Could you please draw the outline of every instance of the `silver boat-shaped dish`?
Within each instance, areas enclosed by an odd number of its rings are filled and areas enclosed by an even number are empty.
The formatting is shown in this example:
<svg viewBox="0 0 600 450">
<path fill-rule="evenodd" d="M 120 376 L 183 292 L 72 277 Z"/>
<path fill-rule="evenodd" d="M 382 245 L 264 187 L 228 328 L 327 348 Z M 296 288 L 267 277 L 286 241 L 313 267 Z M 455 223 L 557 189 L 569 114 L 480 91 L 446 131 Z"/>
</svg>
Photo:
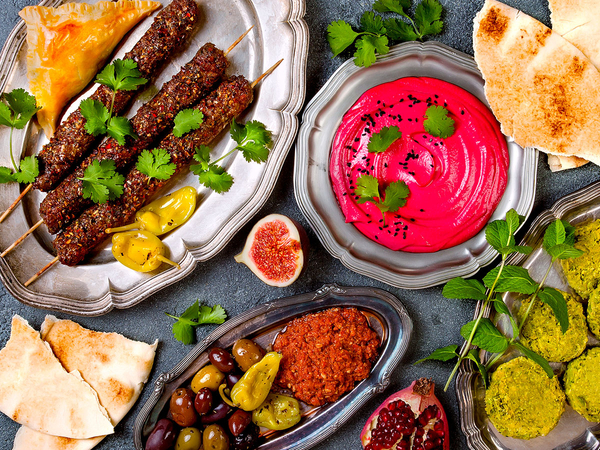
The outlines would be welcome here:
<svg viewBox="0 0 600 450">
<path fill-rule="evenodd" d="M 383 391 L 389 384 L 391 374 L 406 352 L 412 331 L 412 322 L 405 308 L 396 297 L 382 290 L 370 288 L 340 287 L 336 285 L 326 285 L 318 291 L 277 300 L 254 308 L 224 323 L 202 341 L 179 363 L 170 371 L 159 376 L 154 385 L 154 391 L 139 413 L 134 425 L 134 442 L 136 450 L 143 450 L 145 441 L 159 419 L 166 416 L 169 400 L 174 390 L 189 382 L 196 372 L 208 362 L 207 349 L 214 347 L 230 348 L 236 340 L 244 337 L 252 339 L 267 349 L 283 326 L 295 317 L 333 307 L 354 307 L 366 314 L 372 327 L 381 338 L 380 355 L 368 378 L 357 384 L 352 391 L 341 397 L 337 402 L 320 407 L 291 429 L 271 435 L 258 448 L 262 450 L 273 449 L 307 449 L 331 435 L 355 413 L 372 396 Z"/>
<path fill-rule="evenodd" d="M 383 83 L 410 76 L 427 76 L 450 82 L 470 92 L 487 105 L 483 89 L 483 80 L 473 58 L 436 42 L 417 43 L 411 42 L 391 47 L 389 54 L 378 57 L 376 62 L 370 68 L 357 67 L 351 59 L 340 67 L 308 105 L 304 114 L 295 153 L 294 189 L 297 202 L 325 248 L 351 270 L 379 280 L 391 285 L 407 289 L 418 289 L 437 285 L 457 276 L 471 276 L 495 258 L 496 252 L 487 244 L 483 230 L 471 239 L 457 246 L 433 253 L 411 253 L 391 250 L 367 238 L 352 223 L 346 223 L 332 188 L 329 175 L 329 162 L 333 139 L 345 113 L 366 90 Z M 538 151 L 523 148 L 507 138 L 510 158 L 507 189 L 491 220 L 503 218 L 509 209 L 514 208 L 520 215 L 527 216 L 530 212 L 534 201 Z"/>
<path fill-rule="evenodd" d="M 459 402 L 462 428 L 470 448 L 480 450 L 550 450 L 564 450 L 573 449 L 588 450 L 600 448 L 600 424 L 590 422 L 577 413 L 567 404 L 566 409 L 557 426 L 548 435 L 529 440 L 521 440 L 502 436 L 493 426 L 487 417 L 485 410 L 485 390 L 478 373 L 468 364 L 462 364 L 455 383 Z M 600 183 L 596 183 L 559 199 L 549 210 L 541 213 L 532 224 L 521 244 L 533 246 L 534 250 L 530 255 L 515 254 L 510 257 L 507 263 L 513 265 L 520 265 L 528 270 L 533 279 L 537 281 L 541 280 L 550 262 L 550 256 L 542 250 L 543 235 L 548 225 L 557 219 L 563 219 L 574 225 L 590 222 L 600 218 Z M 546 282 L 549 286 L 565 291 L 571 290 L 564 278 L 560 264 L 554 264 Z M 510 308 L 516 298 L 515 294 L 506 294 L 503 299 Z M 561 373 L 566 365 L 558 363 L 551 363 L 556 373 Z M 600 345 L 598 341 L 590 334 L 588 345 Z M 506 355 L 508 359 L 516 354 Z"/>
<path fill-rule="evenodd" d="M 180 270 L 164 265 L 157 271 L 145 274 L 131 271 L 115 261 L 108 244 L 98 250 L 86 263 L 76 267 L 56 265 L 26 289 L 22 284 L 53 258 L 52 239 L 43 226 L 0 262 L 0 277 L 11 294 L 28 305 L 80 315 L 101 315 L 115 308 L 129 308 L 152 294 L 192 273 L 197 263 L 215 256 L 268 199 L 298 128 L 297 114 L 303 104 L 305 93 L 305 68 L 308 49 L 308 28 L 303 19 L 305 12 L 305 0 L 248 0 L 232 2 L 205 0 L 199 3 L 201 13 L 198 27 L 184 50 L 174 55 L 152 86 L 140 94 L 130 110 L 130 116 L 185 64 L 205 42 L 211 42 L 225 50 L 246 30 L 254 24 L 254 30 L 227 56 L 232 64 L 227 74 L 241 74 L 252 81 L 281 58 L 283 63 L 256 87 L 254 102 L 238 121 L 260 120 L 273 132 L 273 145 L 268 162 L 263 164 L 247 163 L 238 151 L 222 162 L 236 180 L 230 191 L 221 195 L 199 186 L 197 176 L 187 173 L 175 179 L 161 195 L 187 185 L 198 187 L 198 209 L 188 223 L 166 236 L 165 243 L 170 251 L 170 259 L 180 263 Z M 22 21 L 11 33 L 0 55 L 0 87 L 4 93 L 18 87 L 28 89 L 25 67 L 26 63 L 25 27 Z M 40 219 L 38 206 L 43 197 L 42 192 L 28 193 L 23 203 L 0 226 L 0 251 L 5 249 Z M 27 154 L 37 154 L 47 140 L 35 123 L 15 133 L 16 157 L 21 146 Z M 121 44 L 113 57 L 120 58 L 131 48 L 153 21 L 152 16 L 138 25 Z M 4 211 L 20 194 L 20 186 L 14 183 L 0 185 L 0 211 Z M 226 130 L 213 143 L 212 157 L 216 158 L 235 146 Z M 11 166 L 8 149 L 9 128 L 0 126 L 0 140 L 3 150 L 0 156 L 0 165 Z M 91 88 L 71 104 L 64 117 L 77 107 L 80 100 L 91 93 Z M 42 2 L 47 6 L 62 3 L 54 0 Z"/>
</svg>

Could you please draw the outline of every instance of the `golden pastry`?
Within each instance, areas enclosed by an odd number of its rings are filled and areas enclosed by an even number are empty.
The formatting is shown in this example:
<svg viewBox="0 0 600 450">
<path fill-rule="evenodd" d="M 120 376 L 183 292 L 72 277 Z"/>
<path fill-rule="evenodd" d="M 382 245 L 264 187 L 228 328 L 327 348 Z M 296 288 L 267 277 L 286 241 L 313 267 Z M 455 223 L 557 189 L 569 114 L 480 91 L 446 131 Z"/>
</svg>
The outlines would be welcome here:
<svg viewBox="0 0 600 450">
<path fill-rule="evenodd" d="M 49 138 L 53 133 L 59 116 L 66 103 L 89 83 L 126 33 L 142 19 L 146 17 L 161 6 L 160 2 L 148 1 L 130 1 L 121 0 L 117 2 L 101 1 L 93 5 L 82 3 L 68 3 L 56 8 L 37 6 L 25 7 L 19 14 L 27 24 L 27 70 L 31 93 L 35 95 L 38 106 L 42 107 L 37 114 L 38 122 Z"/>
</svg>

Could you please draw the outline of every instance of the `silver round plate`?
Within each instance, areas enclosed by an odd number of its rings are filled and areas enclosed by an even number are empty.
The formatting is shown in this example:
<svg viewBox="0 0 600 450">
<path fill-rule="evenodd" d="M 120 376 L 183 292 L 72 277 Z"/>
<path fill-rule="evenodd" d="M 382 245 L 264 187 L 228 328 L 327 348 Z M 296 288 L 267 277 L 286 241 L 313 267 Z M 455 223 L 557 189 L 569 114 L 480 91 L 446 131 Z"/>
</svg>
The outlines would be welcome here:
<svg viewBox="0 0 600 450">
<path fill-rule="evenodd" d="M 98 249 L 85 263 L 75 267 L 56 265 L 26 289 L 22 284 L 54 258 L 51 235 L 42 227 L 4 258 L 0 258 L 0 277 L 10 293 L 22 302 L 35 307 L 82 315 L 101 315 L 115 308 L 129 308 L 157 291 L 191 274 L 198 262 L 208 260 L 221 251 L 238 230 L 256 214 L 269 197 L 298 129 L 298 113 L 303 103 L 305 94 L 306 60 L 308 52 L 308 28 L 304 20 L 305 0 L 245 0 L 229 2 L 218 0 L 204 0 L 198 4 L 201 12 L 199 23 L 188 44 L 174 55 L 158 76 L 155 82 L 139 95 L 130 110 L 130 115 L 146 101 L 188 61 L 206 41 L 226 50 L 245 30 L 254 25 L 253 31 L 228 55 L 231 65 L 226 74 L 240 74 L 253 81 L 278 60 L 283 59 L 282 64 L 256 87 L 254 101 L 239 121 L 260 120 L 273 132 L 273 144 L 268 161 L 264 164 L 248 163 L 237 151 L 222 162 L 236 181 L 230 191 L 221 195 L 199 186 L 198 177 L 189 173 L 176 177 L 160 195 L 190 185 L 199 189 L 198 209 L 188 222 L 167 235 L 164 241 L 170 252 L 170 258 L 182 265 L 180 270 L 165 265 L 150 273 L 135 272 L 115 261 L 110 250 L 110 242 Z M 11 33 L 0 54 L 0 87 L 2 91 L 29 87 L 25 70 L 26 62 L 25 26 L 22 20 Z M 38 208 L 44 195 L 36 191 L 27 195 L 21 205 L 0 226 L 0 250 L 4 250 L 40 219 Z M 22 147 L 26 154 L 37 154 L 47 140 L 37 125 L 31 124 L 26 130 L 17 130 L 14 136 L 17 150 Z M 128 34 L 114 54 L 118 59 L 131 49 L 152 22 L 153 17 L 148 17 Z M 17 183 L 0 184 L 0 211 L 4 211 L 20 193 Z M 224 131 L 211 145 L 213 159 L 223 155 L 236 145 Z M 0 165 L 10 166 L 8 147 L 9 129 L 0 126 L 0 142 L 4 150 L 0 154 Z M 65 117 L 90 93 L 89 88 L 70 105 Z M 42 4 L 56 6 L 63 1 L 45 0 Z M 170 0 L 160 0 L 166 5 Z"/>
<path fill-rule="evenodd" d="M 463 363 L 459 370 L 456 381 L 456 389 L 460 408 L 461 426 L 470 448 L 480 450 L 562 450 L 578 449 L 583 450 L 600 449 L 600 424 L 590 422 L 576 412 L 567 404 L 566 409 L 557 425 L 548 435 L 528 440 L 509 438 L 501 435 L 490 422 L 485 411 L 485 389 L 478 373 L 470 364 Z M 533 279 L 539 282 L 544 276 L 552 258 L 542 250 L 543 235 L 548 225 L 557 219 L 563 219 L 575 225 L 600 219 L 600 183 L 595 183 L 587 187 L 559 199 L 550 209 L 542 212 L 533 222 L 520 245 L 530 245 L 535 249 L 530 255 L 514 254 L 507 260 L 507 264 L 521 266 L 527 269 Z M 546 281 L 546 285 L 565 291 L 570 290 L 559 264 L 554 264 Z M 514 293 L 504 294 L 503 299 L 510 308 L 517 297 Z M 551 363 L 556 374 L 562 373 L 567 366 L 563 363 Z M 600 342 L 591 335 L 587 346 L 599 346 Z M 519 355 L 515 351 L 502 357 L 504 361 Z M 489 355 L 482 351 L 480 356 L 484 361 Z M 491 317 L 489 308 L 484 316 Z M 500 326 L 508 325 L 500 321 Z M 477 316 L 481 302 L 476 311 Z"/>
<path fill-rule="evenodd" d="M 351 270 L 400 288 L 417 289 L 433 286 L 458 276 L 470 276 L 494 259 L 497 253 L 486 243 L 484 230 L 460 245 L 433 253 L 411 253 L 391 250 L 367 238 L 352 223 L 346 223 L 330 183 L 329 164 L 332 141 L 345 113 L 365 91 L 377 85 L 408 76 L 426 76 L 450 82 L 470 92 L 487 105 L 483 88 L 484 82 L 473 58 L 437 42 L 416 43 L 410 42 L 392 47 L 387 55 L 380 56 L 370 68 L 357 67 L 351 59 L 340 67 L 308 105 L 304 114 L 295 151 L 294 189 L 297 202 L 325 248 Z M 524 149 L 507 137 L 510 161 L 506 191 L 499 205 L 490 220 L 504 218 L 507 211 L 513 208 L 522 216 L 527 216 L 532 209 L 535 193 L 538 153 L 532 149 Z"/>
<path fill-rule="evenodd" d="M 406 353 L 412 332 L 412 322 L 404 306 L 396 297 L 385 291 L 373 288 L 345 287 L 329 284 L 314 292 L 276 300 L 252 309 L 224 323 L 201 342 L 169 372 L 161 374 L 155 382 L 152 394 L 142 408 L 134 424 L 134 444 L 136 450 L 143 450 L 145 441 L 159 419 L 166 416 L 171 395 L 178 388 L 189 383 L 197 371 L 208 363 L 207 350 L 213 347 L 230 348 L 239 338 L 251 338 L 264 348 L 268 348 L 280 330 L 293 318 L 334 307 L 353 307 L 365 314 L 371 327 L 378 335 L 381 341 L 379 357 L 375 363 L 368 378 L 360 382 L 349 392 L 333 403 L 306 411 L 307 405 L 301 404 L 306 413 L 300 423 L 287 430 L 271 434 L 262 441 L 258 450 L 308 449 L 327 438 L 337 430 L 373 396 L 384 391 L 389 384 L 391 374 Z"/>
</svg>

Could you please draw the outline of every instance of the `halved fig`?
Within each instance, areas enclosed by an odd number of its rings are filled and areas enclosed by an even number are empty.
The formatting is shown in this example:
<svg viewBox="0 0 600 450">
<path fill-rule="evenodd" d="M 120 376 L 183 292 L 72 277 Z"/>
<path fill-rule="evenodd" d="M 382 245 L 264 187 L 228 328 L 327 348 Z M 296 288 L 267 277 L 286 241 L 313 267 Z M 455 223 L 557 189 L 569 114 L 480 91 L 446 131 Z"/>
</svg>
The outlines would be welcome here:
<svg viewBox="0 0 600 450">
<path fill-rule="evenodd" d="M 280 214 L 271 214 L 258 221 L 249 234 L 243 251 L 235 256 L 235 260 L 248 266 L 256 276 L 268 285 L 280 287 L 288 286 L 298 278 L 303 269 L 308 253 L 308 238 L 302 226 L 292 219 Z"/>
</svg>

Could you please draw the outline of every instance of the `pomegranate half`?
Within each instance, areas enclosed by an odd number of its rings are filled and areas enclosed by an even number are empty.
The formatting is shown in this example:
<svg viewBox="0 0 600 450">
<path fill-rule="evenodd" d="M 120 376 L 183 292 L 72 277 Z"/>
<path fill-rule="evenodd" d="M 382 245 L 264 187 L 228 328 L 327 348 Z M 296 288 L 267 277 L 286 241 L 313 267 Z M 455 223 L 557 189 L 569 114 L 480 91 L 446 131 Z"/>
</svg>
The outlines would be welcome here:
<svg viewBox="0 0 600 450">
<path fill-rule="evenodd" d="M 391 449 L 404 450 L 408 449 L 421 450 L 449 450 L 449 430 L 446 416 L 441 404 L 434 394 L 434 382 L 430 379 L 422 378 L 413 382 L 409 387 L 394 394 L 384 401 L 368 420 L 360 435 L 362 444 L 365 450 L 376 450 Z"/>
<path fill-rule="evenodd" d="M 308 239 L 303 227 L 292 219 L 280 214 L 271 214 L 258 221 L 249 234 L 242 252 L 235 256 L 235 260 L 248 266 L 256 276 L 268 285 L 280 287 L 288 286 L 298 278 L 303 269 L 308 249 Z"/>
</svg>

